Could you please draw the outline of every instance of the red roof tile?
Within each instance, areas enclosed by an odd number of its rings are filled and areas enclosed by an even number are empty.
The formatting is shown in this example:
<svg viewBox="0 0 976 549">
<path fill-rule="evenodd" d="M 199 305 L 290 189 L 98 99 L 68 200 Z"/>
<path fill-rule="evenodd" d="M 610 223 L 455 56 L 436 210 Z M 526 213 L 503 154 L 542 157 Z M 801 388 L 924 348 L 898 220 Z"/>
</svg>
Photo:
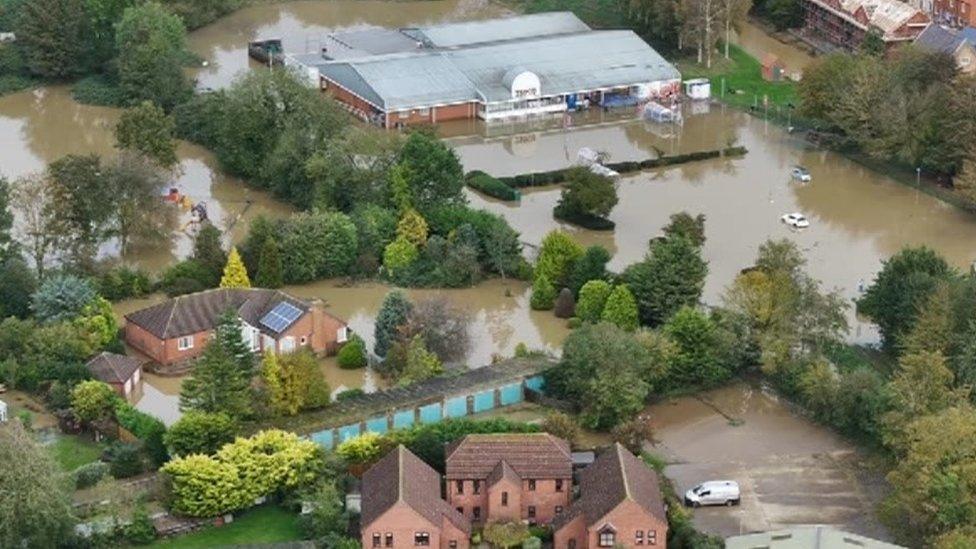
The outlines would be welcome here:
<svg viewBox="0 0 976 549">
<path fill-rule="evenodd" d="M 565 441 L 546 433 L 521 433 L 519 434 L 473 434 L 449 445 L 446 451 L 446 478 L 450 480 L 461 479 L 487 479 L 501 461 L 505 461 L 515 474 L 524 479 L 572 478 L 571 454 L 569 444 Z"/>
</svg>

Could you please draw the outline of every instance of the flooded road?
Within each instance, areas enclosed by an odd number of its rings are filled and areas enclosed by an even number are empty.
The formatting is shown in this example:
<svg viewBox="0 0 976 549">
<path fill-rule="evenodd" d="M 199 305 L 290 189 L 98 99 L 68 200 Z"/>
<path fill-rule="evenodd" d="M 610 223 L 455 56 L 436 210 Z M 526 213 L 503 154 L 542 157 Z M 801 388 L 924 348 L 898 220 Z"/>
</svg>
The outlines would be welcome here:
<svg viewBox="0 0 976 549">
<path fill-rule="evenodd" d="M 413 302 L 441 295 L 470 314 L 469 332 L 472 345 L 463 362 L 469 367 L 480 367 L 491 363 L 493 356 L 511 357 L 518 343 L 525 343 L 528 348 L 557 354 L 568 331 L 565 320 L 557 319 L 549 312 L 532 311 L 529 305 L 530 286 L 520 281 L 490 280 L 472 288 L 453 290 L 407 290 L 407 294 Z M 329 312 L 347 321 L 354 332 L 362 337 L 371 350 L 376 316 L 382 301 L 391 287 L 378 283 L 366 283 L 348 286 L 334 279 L 306 285 L 282 288 L 287 292 L 300 298 L 324 300 Z M 146 374 L 142 399 L 136 404 L 139 409 L 156 415 L 166 421 L 178 419 L 178 398 L 181 378 L 167 378 Z M 321 361 L 322 370 L 334 394 L 357 387 L 369 392 L 383 386 L 383 380 L 368 369 L 348 370 L 339 369 L 333 357 Z M 162 300 L 164 296 L 118 302 L 114 308 L 119 317 Z"/>
<path fill-rule="evenodd" d="M 647 129 L 648 124 L 637 120 L 609 126 L 495 139 L 460 138 L 454 141 L 466 169 L 479 169 L 502 175 L 553 169 L 571 164 L 580 146 L 609 151 L 613 160 L 627 160 L 655 156 L 655 150 L 686 152 L 719 146 L 732 141 L 749 149 L 745 157 L 692 163 L 623 177 L 619 183 L 619 202 L 610 217 L 617 224 L 614 232 L 587 231 L 555 221 L 551 213 L 561 193 L 558 187 L 525 189 L 521 204 L 500 202 L 469 191 L 471 204 L 503 215 L 529 243 L 538 244 L 547 232 L 561 226 L 582 244 L 602 244 L 614 255 L 609 266 L 618 272 L 645 255 L 649 239 L 658 235 L 672 213 L 684 210 L 707 215 L 704 255 L 710 266 L 703 299 L 709 303 L 717 303 L 723 291 L 741 269 L 750 265 L 760 244 L 769 238 L 788 238 L 796 242 L 808 260 L 810 273 L 828 288 L 838 288 L 846 298 L 855 298 L 858 280 L 871 281 L 883 261 L 907 245 L 927 245 L 939 251 L 958 268 L 966 268 L 976 257 L 976 217 L 830 152 L 819 150 L 787 134 L 783 129 L 746 114 L 713 106 L 710 113 L 687 117 L 678 135 L 668 140 Z M 800 211 L 810 219 L 811 227 L 802 231 L 791 230 L 779 220 L 783 214 Z M 854 321 L 851 339 L 857 342 L 876 342 L 877 332 L 869 325 Z M 787 174 L 795 163 L 809 168 L 813 179 L 807 184 L 794 183 Z M 531 151 L 526 152 L 525 142 L 532 140 Z"/>
<path fill-rule="evenodd" d="M 252 40 L 277 38 L 282 40 L 284 49 L 287 53 L 305 53 L 319 51 L 327 34 L 340 29 L 363 29 L 371 26 L 396 27 L 418 26 L 453 21 L 481 19 L 500 16 L 510 12 L 506 8 L 486 0 L 432 0 L 393 2 L 378 0 L 343 0 L 312 1 L 259 4 L 242 9 L 192 33 L 189 37 L 189 48 L 208 63 L 207 67 L 197 70 L 194 74 L 200 87 L 217 89 L 228 85 L 238 73 L 249 68 L 262 67 L 247 57 L 247 43 Z"/>
<path fill-rule="evenodd" d="M 794 46 L 786 44 L 767 34 L 762 29 L 747 18 L 741 24 L 739 31 L 735 33 L 732 42 L 760 61 L 768 54 L 772 54 L 779 58 L 785 65 L 789 75 L 800 73 L 814 60 L 814 56 Z"/>
<path fill-rule="evenodd" d="M 0 174 L 11 179 L 44 170 L 46 165 L 68 154 L 97 154 L 106 158 L 118 153 L 114 147 L 114 128 L 122 111 L 118 109 L 80 105 L 72 99 L 68 87 L 46 87 L 0 97 Z M 248 188 L 240 180 L 228 176 L 217 169 L 217 162 L 209 151 L 193 144 L 180 142 L 178 148 L 180 162 L 177 176 L 172 185 L 195 202 L 205 202 L 210 219 L 221 229 L 229 229 L 230 238 L 236 240 L 243 236 L 249 220 L 261 213 L 271 216 L 285 216 L 293 209 L 273 199 L 266 193 Z M 192 249 L 192 225 L 187 225 L 190 213 L 180 210 L 174 228 L 173 236 L 168 245 L 155 242 L 148 246 L 141 246 L 136 242 L 124 260 L 152 271 L 157 271 L 188 255 Z M 111 242 L 101 249 L 104 256 L 117 256 L 117 249 Z M 160 189 L 161 197 L 167 189 Z M 169 204 L 162 207 L 177 207 Z"/>
</svg>

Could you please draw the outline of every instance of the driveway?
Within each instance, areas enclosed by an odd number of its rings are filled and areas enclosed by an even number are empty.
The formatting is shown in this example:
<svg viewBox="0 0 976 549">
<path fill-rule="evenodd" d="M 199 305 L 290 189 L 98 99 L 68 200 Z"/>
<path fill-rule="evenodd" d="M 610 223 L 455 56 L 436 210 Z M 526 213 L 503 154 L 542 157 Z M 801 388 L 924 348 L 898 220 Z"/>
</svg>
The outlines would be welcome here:
<svg viewBox="0 0 976 549">
<path fill-rule="evenodd" d="M 885 484 L 881 476 L 867 469 L 855 447 L 829 430 L 791 412 L 788 406 L 753 385 L 742 383 L 692 397 L 684 397 L 649 408 L 657 442 L 654 451 L 666 458 L 669 464 L 665 471 L 680 494 L 703 480 L 734 480 L 740 483 L 741 505 L 733 508 L 711 507 L 694 510 L 694 524 L 701 530 L 721 537 L 807 525 L 822 524 L 882 540 L 890 540 L 890 535 L 875 517 L 875 507 L 882 496 Z"/>
</svg>

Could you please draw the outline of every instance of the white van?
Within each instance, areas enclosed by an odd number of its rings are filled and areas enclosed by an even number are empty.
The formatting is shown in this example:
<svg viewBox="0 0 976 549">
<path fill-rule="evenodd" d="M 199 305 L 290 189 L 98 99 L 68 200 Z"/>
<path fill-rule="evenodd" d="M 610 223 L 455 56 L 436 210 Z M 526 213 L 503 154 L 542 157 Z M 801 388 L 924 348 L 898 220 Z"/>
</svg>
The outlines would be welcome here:
<svg viewBox="0 0 976 549">
<path fill-rule="evenodd" d="M 721 480 L 723 481 L 710 481 L 702 483 L 687 491 L 684 498 L 686 506 L 696 507 L 707 505 L 725 505 L 727 506 L 738 505 L 740 501 L 740 490 L 737 482 L 733 481 Z"/>
</svg>

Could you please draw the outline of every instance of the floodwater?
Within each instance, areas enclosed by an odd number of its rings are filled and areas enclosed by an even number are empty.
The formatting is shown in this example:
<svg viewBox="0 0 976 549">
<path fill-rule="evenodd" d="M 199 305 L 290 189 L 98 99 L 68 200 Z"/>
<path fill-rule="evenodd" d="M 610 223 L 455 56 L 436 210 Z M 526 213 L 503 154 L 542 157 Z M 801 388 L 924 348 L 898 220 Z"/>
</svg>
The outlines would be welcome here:
<svg viewBox="0 0 976 549">
<path fill-rule="evenodd" d="M 786 44 L 769 35 L 747 18 L 741 24 L 740 28 L 733 38 L 733 43 L 740 46 L 748 53 L 761 61 L 766 55 L 771 53 L 780 59 L 786 67 L 788 74 L 793 75 L 797 73 L 801 74 L 806 67 L 813 62 L 814 57 L 808 53 L 792 45 Z"/>
<path fill-rule="evenodd" d="M 501 176 L 570 166 L 580 146 L 609 151 L 614 161 L 654 157 L 656 150 L 683 152 L 713 148 L 733 141 L 749 149 L 746 157 L 703 161 L 621 177 L 618 187 L 620 201 L 609 217 L 617 224 L 613 232 L 593 232 L 555 221 L 550 214 L 560 195 L 559 187 L 525 189 L 520 203 L 500 202 L 469 191 L 472 204 L 503 215 L 529 244 L 538 244 L 548 231 L 562 227 L 582 244 L 602 244 L 614 254 L 609 266 L 617 272 L 646 255 L 648 240 L 658 235 L 672 213 L 683 211 L 706 214 L 706 241 L 703 253 L 710 266 L 703 297 L 707 303 L 718 303 L 725 288 L 740 270 L 750 265 L 760 244 L 769 238 L 793 240 L 806 255 L 809 272 L 827 287 L 839 289 L 846 298 L 856 298 L 858 281 L 870 282 L 883 261 L 907 245 L 929 245 L 958 267 L 965 268 L 976 258 L 976 217 L 861 166 L 837 154 L 816 149 L 777 126 L 739 112 L 712 105 L 709 114 L 687 115 L 676 136 L 666 139 L 649 130 L 650 124 L 637 120 L 592 128 L 583 127 L 560 133 L 544 133 L 485 139 L 460 138 L 454 141 L 466 169 L 481 169 Z M 875 342 L 878 334 L 871 326 L 852 317 L 852 341 L 867 343 Z M 792 230 L 779 220 L 783 213 L 802 212 L 812 225 L 803 231 Z M 812 174 L 811 183 L 801 184 L 791 181 L 788 170 L 795 164 L 806 166 Z"/>
<path fill-rule="evenodd" d="M 471 288 L 451 290 L 406 290 L 407 295 L 414 302 L 428 298 L 444 296 L 455 306 L 468 313 L 470 320 L 469 330 L 471 346 L 463 362 L 473 368 L 490 364 L 495 356 L 511 357 L 517 343 L 525 343 L 528 348 L 558 354 L 563 340 L 569 331 L 564 320 L 555 318 L 551 313 L 532 311 L 529 305 L 530 287 L 526 282 L 495 279 Z M 283 290 L 304 299 L 318 298 L 324 301 L 329 312 L 347 321 L 353 331 L 364 339 L 369 349 L 373 349 L 375 320 L 382 301 L 391 288 L 378 282 L 348 285 L 336 280 L 328 280 L 300 286 L 287 287 Z M 146 374 L 143 395 L 136 406 L 142 410 L 157 415 L 167 422 L 175 421 L 180 416 L 177 408 L 181 378 L 163 377 Z M 332 357 L 321 360 L 322 371 L 334 394 L 358 387 L 368 392 L 384 387 L 384 380 L 369 369 L 345 370 L 339 368 Z M 162 300 L 164 296 L 152 296 L 148 298 L 120 302 L 114 306 L 119 317 Z"/>
<path fill-rule="evenodd" d="M 383 0 L 334 0 L 330 1 L 303 1 L 279 3 L 262 3 L 242 9 L 192 33 L 189 38 L 189 48 L 207 62 L 207 66 L 194 72 L 200 87 L 217 89 L 228 85 L 241 71 L 262 66 L 247 57 L 247 43 L 252 40 L 278 38 L 282 40 L 284 49 L 288 53 L 318 52 L 326 35 L 337 30 L 358 30 L 372 26 L 391 27 L 418 26 L 452 21 L 471 20 L 495 17 L 510 13 L 506 8 L 486 0 L 434 0 L 391 2 Z"/>
<path fill-rule="evenodd" d="M 68 87 L 57 86 L 41 88 L 0 97 L 0 176 L 15 178 L 44 170 L 46 165 L 68 154 L 98 154 L 104 158 L 114 155 L 114 127 L 121 111 L 117 109 L 82 105 L 73 101 Z M 285 216 L 293 209 L 273 199 L 266 193 L 248 188 L 239 180 L 220 172 L 212 154 L 201 147 L 182 141 L 178 146 L 179 170 L 172 185 L 194 202 L 205 202 L 210 219 L 220 228 L 228 231 L 231 240 L 237 240 L 243 236 L 249 220 L 258 214 Z M 192 249 L 192 235 L 195 227 L 190 221 L 190 214 L 180 208 L 173 231 L 173 236 L 169 243 L 155 242 L 142 246 L 136 241 L 124 261 L 153 271 L 157 271 L 189 254 Z M 101 250 L 104 256 L 113 257 L 119 252 L 113 243 L 109 243 Z M 168 189 L 160 189 L 160 207 L 178 207 L 163 202 L 162 196 Z"/>
</svg>

